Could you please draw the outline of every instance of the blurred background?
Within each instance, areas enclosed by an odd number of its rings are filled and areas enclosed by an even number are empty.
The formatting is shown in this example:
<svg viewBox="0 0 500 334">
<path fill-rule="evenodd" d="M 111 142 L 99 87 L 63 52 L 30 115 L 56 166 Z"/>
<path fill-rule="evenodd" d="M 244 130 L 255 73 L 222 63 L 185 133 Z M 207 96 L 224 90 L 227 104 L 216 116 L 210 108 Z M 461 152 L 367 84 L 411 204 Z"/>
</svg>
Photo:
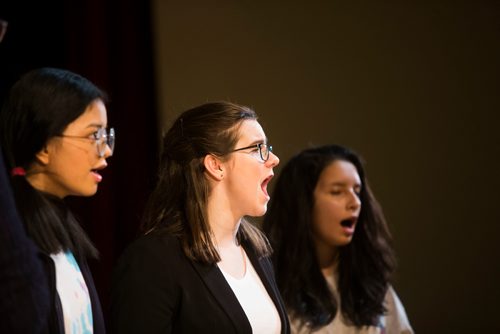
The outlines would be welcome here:
<svg viewBox="0 0 500 334">
<path fill-rule="evenodd" d="M 112 267 L 125 246 L 135 238 L 144 204 L 154 184 L 160 135 L 180 112 L 207 101 L 228 100 L 254 108 L 283 166 L 293 154 L 312 145 L 339 143 L 353 148 L 364 157 L 371 186 L 385 211 L 400 264 L 393 281 L 416 333 L 499 333 L 500 325 L 497 319 L 500 290 L 499 240 L 500 226 L 499 204 L 500 138 L 498 127 L 500 107 L 500 2 L 492 0 L 434 1 L 241 1 L 103 0 L 49 1 L 20 0 L 0 3 L 0 17 L 9 22 L 8 31 L 0 47 L 0 99 L 21 74 L 33 68 L 48 66 L 67 68 L 90 79 L 110 94 L 109 123 L 117 130 L 117 146 L 96 197 L 69 200 L 102 256 L 91 266 L 103 305 L 107 308 Z"/>
</svg>

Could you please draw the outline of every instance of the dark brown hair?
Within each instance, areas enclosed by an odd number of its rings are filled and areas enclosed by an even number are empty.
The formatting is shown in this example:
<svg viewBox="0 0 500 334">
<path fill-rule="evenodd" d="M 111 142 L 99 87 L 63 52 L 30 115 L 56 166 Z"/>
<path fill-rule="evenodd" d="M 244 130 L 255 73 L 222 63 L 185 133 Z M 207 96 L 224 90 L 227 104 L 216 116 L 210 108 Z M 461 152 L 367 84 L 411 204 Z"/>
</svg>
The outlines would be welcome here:
<svg viewBox="0 0 500 334">
<path fill-rule="evenodd" d="M 146 209 L 142 227 L 143 232 L 168 233 L 176 235 L 180 239 L 184 252 L 188 258 L 205 263 L 216 263 L 220 261 L 220 257 L 213 243 L 211 229 L 207 219 L 207 204 L 210 191 L 209 184 L 205 174 L 203 159 L 208 154 L 213 154 L 223 159 L 233 149 L 238 140 L 240 126 L 244 120 L 257 120 L 257 115 L 250 108 L 227 102 L 215 102 L 202 105 L 186 111 L 179 116 L 164 136 L 159 168 L 157 185 L 149 199 Z M 270 252 L 267 240 L 259 230 L 248 222 L 243 220 L 238 231 L 237 236 L 239 242 L 244 238 L 250 241 L 255 247 L 259 255 L 266 255 Z"/>
<path fill-rule="evenodd" d="M 350 162 L 355 166 L 362 183 L 362 188 L 360 193 L 361 209 L 355 233 L 351 243 L 340 248 L 338 270 L 338 289 L 340 296 L 342 313 L 347 320 L 356 326 L 376 325 L 379 317 L 385 312 L 383 303 L 388 287 L 390 277 L 396 265 L 389 232 L 380 206 L 370 190 L 361 160 L 357 154 L 347 148 L 337 145 L 331 145 L 322 147 L 306 149 L 291 159 L 282 170 L 276 184 L 263 227 L 274 250 L 273 258 L 276 270 L 276 279 L 287 308 L 291 315 L 312 329 L 317 329 L 326 325 L 335 317 L 338 307 L 337 302 L 328 287 L 317 260 L 312 233 L 312 214 L 314 202 L 314 190 L 322 171 L 334 161 L 341 160 Z"/>
</svg>

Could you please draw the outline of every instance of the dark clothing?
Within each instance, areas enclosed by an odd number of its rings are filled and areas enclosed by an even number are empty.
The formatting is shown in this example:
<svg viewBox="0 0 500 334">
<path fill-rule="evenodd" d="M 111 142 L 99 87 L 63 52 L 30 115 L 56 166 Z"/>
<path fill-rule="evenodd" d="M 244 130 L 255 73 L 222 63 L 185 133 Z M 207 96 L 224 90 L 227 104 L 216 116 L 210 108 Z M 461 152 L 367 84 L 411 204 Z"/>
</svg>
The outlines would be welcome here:
<svg viewBox="0 0 500 334">
<path fill-rule="evenodd" d="M 27 235 L 17 213 L 4 165 L 2 156 L 0 151 L 0 333 L 48 333 L 53 334 L 64 333 L 64 324 L 62 308 L 56 289 L 55 268 L 53 260 L 47 255 L 40 252 L 34 243 Z M 78 262 L 79 266 L 86 283 L 91 298 L 94 334 L 105 333 L 103 317 L 100 304 L 88 265 L 84 262 Z"/>
<path fill-rule="evenodd" d="M 0 333 L 39 333 L 45 327 L 50 310 L 49 305 L 49 292 L 47 280 L 44 274 L 41 260 L 37 255 L 37 248 L 31 239 L 27 236 L 16 209 L 8 178 L 6 173 L 2 155 L 0 151 Z"/>
<path fill-rule="evenodd" d="M 115 270 L 113 278 L 111 318 L 111 329 L 116 333 L 252 333 L 251 326 L 235 295 L 218 267 L 191 261 L 184 255 L 180 242 L 176 237 L 169 235 L 148 234 L 135 241 L 123 254 Z M 289 333 L 289 324 L 282 300 L 275 282 L 272 265 L 268 257 L 258 258 L 250 244 L 243 242 L 243 246 L 254 268 L 275 305 L 281 320 L 281 333 Z"/>
</svg>

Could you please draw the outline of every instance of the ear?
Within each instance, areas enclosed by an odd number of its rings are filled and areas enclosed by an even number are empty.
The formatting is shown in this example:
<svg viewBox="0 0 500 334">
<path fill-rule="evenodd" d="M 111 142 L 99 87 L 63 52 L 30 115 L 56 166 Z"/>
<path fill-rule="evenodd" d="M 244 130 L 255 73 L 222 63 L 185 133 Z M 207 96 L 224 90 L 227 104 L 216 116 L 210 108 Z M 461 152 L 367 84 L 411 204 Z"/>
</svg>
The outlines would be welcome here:
<svg viewBox="0 0 500 334">
<path fill-rule="evenodd" d="M 216 180 L 222 180 L 224 176 L 224 167 L 220 159 L 215 156 L 211 154 L 207 154 L 204 158 L 204 163 L 205 169 L 209 176 Z"/>
<path fill-rule="evenodd" d="M 49 163 L 50 159 L 50 155 L 47 146 L 45 146 L 35 155 L 38 162 L 43 165 L 47 165 Z"/>
</svg>

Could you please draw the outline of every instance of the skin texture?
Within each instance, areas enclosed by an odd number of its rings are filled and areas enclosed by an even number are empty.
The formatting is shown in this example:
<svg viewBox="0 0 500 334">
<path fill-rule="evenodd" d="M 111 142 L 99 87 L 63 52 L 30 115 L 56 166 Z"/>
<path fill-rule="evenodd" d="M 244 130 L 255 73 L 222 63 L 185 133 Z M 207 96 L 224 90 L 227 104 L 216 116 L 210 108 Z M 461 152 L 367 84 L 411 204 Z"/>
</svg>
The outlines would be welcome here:
<svg viewBox="0 0 500 334">
<path fill-rule="evenodd" d="M 272 153 L 266 162 L 262 161 L 257 147 L 244 150 L 231 153 L 228 160 L 222 163 L 222 170 L 223 176 L 221 183 L 231 211 L 235 219 L 238 220 L 245 215 L 252 216 L 262 216 L 267 210 L 267 204 L 270 198 L 267 192 L 267 184 L 274 174 L 272 169 L 279 164 L 279 158 Z M 240 136 L 235 148 L 244 147 L 260 143 L 267 143 L 267 138 L 260 124 L 254 120 L 247 120 L 242 122 L 239 132 Z"/>
<path fill-rule="evenodd" d="M 361 202 L 358 196 L 361 188 L 361 182 L 357 171 L 355 167 L 352 163 L 342 160 L 338 160 L 333 162 L 324 169 L 320 175 L 314 191 L 313 222 L 313 231 L 315 244 L 319 259 L 322 267 L 330 267 L 333 263 L 339 247 L 347 245 L 351 242 L 356 227 L 356 223 L 361 207 Z M 340 223 L 346 220 L 350 221 L 352 225 L 345 227 Z"/>
<path fill-rule="evenodd" d="M 221 268 L 236 278 L 241 278 L 245 272 L 245 264 L 243 259 L 241 246 L 236 242 L 236 236 L 242 216 L 262 216 L 267 210 L 267 204 L 270 198 L 266 188 L 273 175 L 273 168 L 279 164 L 279 158 L 271 152 L 269 158 L 265 163 L 260 157 L 259 151 L 256 147 L 228 154 L 227 160 L 221 160 L 209 154 L 205 159 L 205 164 L 208 176 L 211 180 L 211 191 L 208 204 L 209 222 L 214 235 L 221 260 L 218 264 Z M 254 120 L 244 120 L 239 129 L 239 138 L 235 147 L 239 148 L 261 143 L 267 143 L 267 138 L 260 124 Z"/>
<path fill-rule="evenodd" d="M 44 149 L 37 154 L 37 161 L 27 172 L 28 181 L 37 189 L 51 194 L 61 198 L 71 195 L 80 196 L 91 196 L 95 194 L 102 176 L 97 172 L 107 166 L 106 160 L 111 154 L 111 150 L 107 146 L 103 157 L 99 157 L 93 136 L 96 131 L 107 126 L 107 119 L 106 108 L 103 102 L 99 99 L 92 102 L 81 116 L 67 126 L 62 136 L 50 138 Z M 83 138 L 65 137 L 65 136 L 77 136 Z"/>
</svg>

